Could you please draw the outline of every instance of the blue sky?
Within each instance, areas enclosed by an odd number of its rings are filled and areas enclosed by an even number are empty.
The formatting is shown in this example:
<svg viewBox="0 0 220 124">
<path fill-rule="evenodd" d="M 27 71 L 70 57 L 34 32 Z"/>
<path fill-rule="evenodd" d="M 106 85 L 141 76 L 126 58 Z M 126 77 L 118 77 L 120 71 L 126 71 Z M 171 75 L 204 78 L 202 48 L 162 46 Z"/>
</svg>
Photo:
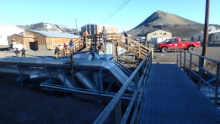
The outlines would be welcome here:
<svg viewBox="0 0 220 124">
<path fill-rule="evenodd" d="M 135 27 L 143 21 L 153 13 L 159 10 L 177 15 L 200 23 L 204 23 L 205 15 L 205 6 L 206 0 L 186 0 L 182 1 L 178 0 L 52 0 L 4 0 L 0 0 L 0 24 L 10 24 L 14 25 L 23 24 L 32 24 L 42 22 L 57 24 L 61 25 L 65 25 L 72 28 L 76 28 L 75 19 L 76 17 L 78 28 L 88 23 L 109 25 L 118 26 L 120 32 L 124 30 L 129 30 Z M 210 24 L 220 24 L 220 18 L 219 14 L 220 10 L 220 0 L 210 0 Z M 115 13 L 115 15 L 111 17 L 112 13 Z M 119 5 L 124 5 L 123 8 Z M 122 8 L 121 10 L 118 9 Z M 119 10 L 118 12 L 115 11 Z"/>
</svg>

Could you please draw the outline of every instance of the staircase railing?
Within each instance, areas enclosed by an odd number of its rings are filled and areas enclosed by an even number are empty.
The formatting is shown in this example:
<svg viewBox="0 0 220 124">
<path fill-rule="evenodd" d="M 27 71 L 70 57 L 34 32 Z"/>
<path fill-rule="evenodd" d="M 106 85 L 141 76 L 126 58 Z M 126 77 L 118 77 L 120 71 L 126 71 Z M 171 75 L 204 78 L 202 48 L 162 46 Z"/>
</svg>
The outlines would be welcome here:
<svg viewBox="0 0 220 124">
<path fill-rule="evenodd" d="M 106 33 L 107 37 L 106 42 L 111 42 L 115 44 L 113 45 L 119 46 L 123 48 L 129 52 L 133 53 L 136 56 L 142 59 L 144 59 L 147 54 L 149 53 L 150 49 L 143 45 L 139 43 L 138 42 L 126 37 L 125 36 L 121 34 L 111 33 Z M 84 36 L 79 38 L 74 41 L 73 42 L 73 46 L 68 48 L 69 49 L 63 49 L 56 54 L 57 59 L 58 58 L 61 56 L 67 56 L 71 55 L 72 52 L 75 52 L 80 50 L 84 47 L 86 46 L 87 49 L 91 49 L 92 47 L 96 47 L 97 50 L 98 46 L 102 46 L 101 45 L 101 41 L 103 37 L 103 35 L 101 34 L 96 34 L 94 35 L 84 35 Z M 106 44 L 104 43 L 102 43 L 102 44 Z M 127 40 L 127 45 L 126 43 Z"/>
<path fill-rule="evenodd" d="M 132 53 L 138 57 L 144 59 L 147 54 L 149 53 L 150 49 L 143 45 L 139 43 L 138 42 L 124 36 L 125 35 L 119 34 L 118 34 L 119 36 L 118 41 L 118 45 L 123 48 Z M 127 40 L 127 45 L 126 43 Z"/>
<path fill-rule="evenodd" d="M 64 48 L 58 52 L 56 54 L 56 58 L 63 57 L 61 56 L 66 56 L 70 57 L 71 53 L 74 52 L 81 50 L 83 47 L 84 49 L 85 43 L 83 40 L 83 37 L 81 37 L 79 38 L 74 41 L 73 42 L 72 47 Z"/>
</svg>

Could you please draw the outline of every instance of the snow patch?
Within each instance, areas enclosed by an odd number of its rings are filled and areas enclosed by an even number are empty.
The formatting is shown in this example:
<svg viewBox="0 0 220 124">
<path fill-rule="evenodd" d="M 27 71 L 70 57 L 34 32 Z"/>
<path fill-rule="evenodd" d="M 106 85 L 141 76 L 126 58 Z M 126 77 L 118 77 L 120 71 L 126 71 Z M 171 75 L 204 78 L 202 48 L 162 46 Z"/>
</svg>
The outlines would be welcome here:
<svg viewBox="0 0 220 124">
<path fill-rule="evenodd" d="M 49 24 L 44 24 L 44 25 L 46 29 L 49 29 L 53 28 L 53 25 Z"/>
</svg>

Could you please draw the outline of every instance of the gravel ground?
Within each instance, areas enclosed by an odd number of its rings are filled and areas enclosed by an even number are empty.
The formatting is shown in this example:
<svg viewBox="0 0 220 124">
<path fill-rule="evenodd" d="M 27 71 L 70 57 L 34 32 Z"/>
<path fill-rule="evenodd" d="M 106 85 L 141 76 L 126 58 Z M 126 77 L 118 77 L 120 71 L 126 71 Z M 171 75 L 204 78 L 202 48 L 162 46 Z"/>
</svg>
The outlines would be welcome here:
<svg viewBox="0 0 220 124">
<path fill-rule="evenodd" d="M 56 93 L 52 92 L 44 91 L 39 87 L 39 84 L 31 84 L 28 82 L 24 82 L 24 86 L 21 86 L 20 83 L 16 83 L 15 79 L 12 75 L 0 74 L 0 124 L 37 124 L 41 123 L 50 124 L 63 124 L 61 123 L 70 124 L 89 124 L 94 122 L 98 116 L 99 116 L 106 106 L 105 104 L 90 102 L 82 100 L 75 98 L 70 94 L 64 95 L 64 93 Z M 38 51 L 26 50 L 26 57 L 55 57 L 54 51 Z M 0 52 L 0 57 L 10 57 L 15 56 L 15 52 L 14 54 L 13 51 L 7 51 L 4 47 L 0 47 L 1 51 Z M 110 124 L 115 122 L 112 114 L 109 119 L 106 123 Z"/>
</svg>

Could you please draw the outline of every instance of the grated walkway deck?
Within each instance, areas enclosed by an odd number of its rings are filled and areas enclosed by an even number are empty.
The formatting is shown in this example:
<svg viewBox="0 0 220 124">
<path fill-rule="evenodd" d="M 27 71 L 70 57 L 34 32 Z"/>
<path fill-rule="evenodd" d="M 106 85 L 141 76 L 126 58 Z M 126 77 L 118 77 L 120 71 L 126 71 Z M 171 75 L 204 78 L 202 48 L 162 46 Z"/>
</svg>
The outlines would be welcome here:
<svg viewBox="0 0 220 124">
<path fill-rule="evenodd" d="M 142 107 L 142 111 L 140 117 L 140 123 L 143 124 L 201 124 L 215 124 L 220 123 L 220 111 L 216 109 L 207 97 L 201 92 L 187 75 L 182 72 L 176 64 L 168 63 L 153 63 L 152 66 L 148 81 L 147 80 L 147 85 L 144 92 L 144 101 Z"/>
</svg>

